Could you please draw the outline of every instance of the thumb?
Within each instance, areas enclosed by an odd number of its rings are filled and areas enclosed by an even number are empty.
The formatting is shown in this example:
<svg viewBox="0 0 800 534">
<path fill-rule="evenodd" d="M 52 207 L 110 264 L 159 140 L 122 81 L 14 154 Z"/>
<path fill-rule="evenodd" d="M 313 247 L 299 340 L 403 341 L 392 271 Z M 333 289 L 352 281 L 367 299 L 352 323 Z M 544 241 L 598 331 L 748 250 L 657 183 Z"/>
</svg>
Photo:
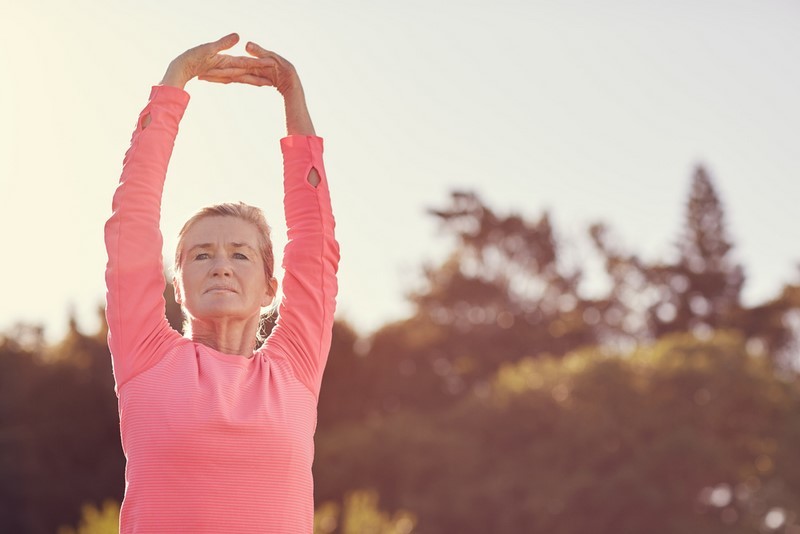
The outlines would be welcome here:
<svg viewBox="0 0 800 534">
<path fill-rule="evenodd" d="M 257 44 L 253 42 L 248 42 L 246 46 L 246 51 L 250 54 L 257 57 L 261 58 L 266 57 L 270 52 L 266 50 Z"/>
<path fill-rule="evenodd" d="M 224 50 L 228 49 L 234 46 L 239 40 L 238 34 L 234 32 L 219 39 L 219 40 L 209 43 L 208 44 L 209 48 L 215 53 Z"/>
</svg>

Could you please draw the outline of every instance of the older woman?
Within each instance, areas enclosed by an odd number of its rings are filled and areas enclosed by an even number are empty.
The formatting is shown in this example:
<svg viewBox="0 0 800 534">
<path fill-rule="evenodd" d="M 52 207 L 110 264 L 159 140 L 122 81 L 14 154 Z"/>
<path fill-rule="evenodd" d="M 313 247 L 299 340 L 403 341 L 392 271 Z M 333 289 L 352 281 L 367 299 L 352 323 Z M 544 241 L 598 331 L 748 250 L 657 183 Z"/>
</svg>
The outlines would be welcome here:
<svg viewBox="0 0 800 534">
<path fill-rule="evenodd" d="M 125 496 L 120 515 L 120 532 L 312 533 L 313 509 L 312 459 L 318 394 L 329 347 L 337 287 L 336 274 L 339 256 L 320 139 L 316 137 L 297 72 L 289 62 L 251 42 L 246 46 L 251 58 L 219 54 L 239 41 L 235 33 L 221 39 L 192 49 L 173 59 L 160 85 L 152 87 L 150 99 L 138 119 L 113 201 L 113 214 L 104 228 L 108 259 L 106 275 L 109 336 L 120 416 L 122 445 L 127 459 Z M 283 296 L 275 329 L 260 347 L 255 342 L 263 308 L 272 304 L 276 291 L 269 229 L 259 209 L 243 204 L 226 204 L 205 208 L 187 222 L 180 234 L 175 266 L 175 293 L 187 321 L 183 337 L 166 321 L 159 221 L 162 189 L 178 126 L 190 98 L 183 86 L 194 77 L 213 82 L 274 86 L 285 100 L 287 137 L 281 140 L 284 163 L 284 201 L 289 240 L 284 253 Z"/>
</svg>

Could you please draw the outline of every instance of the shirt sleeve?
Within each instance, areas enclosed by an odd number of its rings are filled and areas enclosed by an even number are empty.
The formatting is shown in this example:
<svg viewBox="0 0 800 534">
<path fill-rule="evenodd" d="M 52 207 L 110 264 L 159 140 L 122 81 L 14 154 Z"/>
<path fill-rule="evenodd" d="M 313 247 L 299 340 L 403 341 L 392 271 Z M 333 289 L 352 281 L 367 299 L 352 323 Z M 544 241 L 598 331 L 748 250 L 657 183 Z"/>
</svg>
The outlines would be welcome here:
<svg viewBox="0 0 800 534">
<path fill-rule="evenodd" d="M 163 296 L 165 285 L 162 256 L 162 236 L 159 228 L 161 202 L 164 180 L 178 130 L 178 126 L 189 100 L 189 94 L 178 88 L 167 86 L 154 86 L 149 101 L 139 116 L 130 147 L 125 155 L 121 177 L 112 201 L 112 214 L 105 226 L 105 241 L 108 257 L 106 272 L 106 315 L 109 329 L 108 342 L 111 353 L 117 394 L 120 387 L 132 377 L 154 365 L 164 353 L 164 345 L 181 337 L 179 333 L 171 328 L 165 316 L 165 302 Z M 150 123 L 143 127 L 148 116 Z"/>
<path fill-rule="evenodd" d="M 339 247 L 334 234 L 335 221 L 332 212 L 328 183 L 322 159 L 323 143 L 321 137 L 294 135 L 281 140 L 284 163 L 284 204 L 288 236 L 282 264 L 284 269 L 283 293 L 276 325 L 266 343 L 267 350 L 276 351 L 288 359 L 297 378 L 318 397 L 323 373 L 331 343 L 333 319 L 338 288 L 336 276 L 339 259 Z M 315 187 L 309 183 L 308 176 L 313 167 L 319 175 L 321 182 Z"/>
</svg>

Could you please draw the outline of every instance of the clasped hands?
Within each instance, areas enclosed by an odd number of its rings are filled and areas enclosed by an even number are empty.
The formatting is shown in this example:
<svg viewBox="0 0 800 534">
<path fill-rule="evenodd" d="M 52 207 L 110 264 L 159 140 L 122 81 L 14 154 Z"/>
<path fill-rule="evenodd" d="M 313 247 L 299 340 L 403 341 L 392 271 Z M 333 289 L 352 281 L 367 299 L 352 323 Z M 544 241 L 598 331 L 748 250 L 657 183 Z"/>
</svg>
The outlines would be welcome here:
<svg viewBox="0 0 800 534">
<path fill-rule="evenodd" d="M 256 86 L 274 86 L 284 97 L 292 90 L 300 88 L 299 78 L 292 64 L 274 52 L 266 50 L 253 42 L 247 42 L 246 51 L 253 57 L 235 56 L 219 53 L 232 47 L 239 41 L 239 37 L 235 32 L 216 41 L 200 45 L 186 51 L 174 59 L 170 64 L 161 83 L 183 88 L 187 82 L 195 77 L 201 80 L 219 83 L 243 83 Z"/>
</svg>

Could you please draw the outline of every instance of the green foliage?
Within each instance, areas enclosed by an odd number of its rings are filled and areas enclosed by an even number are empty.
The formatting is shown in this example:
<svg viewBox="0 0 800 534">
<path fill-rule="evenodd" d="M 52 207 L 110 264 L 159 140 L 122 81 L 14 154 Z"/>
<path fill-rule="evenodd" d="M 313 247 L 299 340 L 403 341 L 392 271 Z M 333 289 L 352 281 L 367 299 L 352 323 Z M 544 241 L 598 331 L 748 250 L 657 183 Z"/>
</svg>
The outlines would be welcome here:
<svg viewBox="0 0 800 534">
<path fill-rule="evenodd" d="M 344 504 L 340 515 L 340 506 L 332 502 L 323 503 L 315 513 L 314 534 L 329 534 L 335 532 L 343 534 L 409 534 L 413 532 L 416 522 L 415 516 L 409 512 L 401 510 L 390 515 L 379 509 L 379 498 L 376 492 L 367 490 L 359 490 L 347 493 L 344 497 Z"/>
<path fill-rule="evenodd" d="M 76 524 L 82 503 L 89 501 L 99 502 L 106 498 L 121 500 L 124 483 L 124 461 L 119 440 L 119 426 L 109 354 L 104 337 L 82 335 L 73 325 L 64 340 L 54 347 L 32 346 L 32 350 L 25 349 L 29 344 L 6 338 L 0 345 L 0 492 L 0 523 L 4 531 L 50 534 L 61 524 Z"/>
<path fill-rule="evenodd" d="M 328 500 L 349 487 L 374 487 L 388 506 L 413 511 L 419 519 L 418 532 L 507 532 L 556 533 L 613 532 L 618 533 L 751 532 L 759 530 L 769 509 L 782 509 L 787 518 L 800 512 L 800 471 L 792 455 L 800 444 L 800 391 L 795 383 L 776 377 L 767 359 L 749 353 L 739 335 L 721 333 L 704 342 L 686 334 L 668 338 L 624 356 L 589 350 L 572 353 L 565 358 L 531 358 L 503 366 L 484 395 L 472 394 L 443 411 L 424 414 L 405 412 L 339 428 L 319 436 L 316 463 L 318 496 Z M 733 495 L 724 503 L 708 498 L 727 489 Z"/>
<path fill-rule="evenodd" d="M 89 504 L 83 506 L 81 519 L 78 527 L 75 529 L 68 527 L 60 527 L 57 534 L 118 534 L 119 530 L 119 519 L 120 507 L 117 502 L 110 500 L 106 500 L 101 509 Z"/>
<path fill-rule="evenodd" d="M 338 321 L 333 325 L 332 342 L 329 361 L 336 361 L 326 368 L 325 377 L 325 385 L 321 390 L 318 408 L 318 420 L 321 425 L 333 424 L 344 421 L 357 419 L 361 416 L 363 409 L 363 398 L 364 392 L 361 386 L 367 382 L 363 363 L 364 357 L 357 349 L 359 345 L 358 337 L 352 328 L 345 323 Z"/>
<path fill-rule="evenodd" d="M 619 331 L 635 340 L 656 339 L 668 333 L 685 332 L 707 333 L 712 330 L 733 329 L 742 333 L 749 340 L 765 346 L 766 352 L 777 365 L 785 367 L 797 365 L 797 329 L 793 327 L 793 317 L 800 313 L 800 302 L 796 299 L 798 285 L 787 286 L 782 295 L 767 303 L 747 308 L 741 301 L 741 292 L 745 282 L 743 268 L 734 258 L 734 244 L 727 234 L 723 206 L 710 176 L 703 166 L 698 166 L 693 174 L 684 223 L 676 244 L 676 256 L 669 261 L 647 262 L 614 246 L 609 230 L 602 224 L 595 225 L 590 231 L 592 239 L 605 260 L 606 269 L 612 281 L 609 304 L 621 319 Z"/>
<path fill-rule="evenodd" d="M 707 335 L 713 330 L 732 329 L 741 332 L 747 341 L 760 346 L 776 365 L 786 368 L 796 363 L 797 346 L 792 316 L 800 316 L 799 286 L 787 286 L 783 295 L 770 302 L 747 308 L 739 300 L 744 279 L 741 267 L 732 259 L 733 243 L 726 234 L 723 209 L 709 174 L 699 166 L 692 178 L 685 219 L 674 257 L 669 261 L 646 262 L 617 248 L 608 229 L 598 224 L 589 231 L 611 280 L 609 294 L 588 298 L 581 293 L 582 267 L 567 260 L 575 255 L 561 241 L 547 213 L 531 221 L 518 214 L 501 214 L 491 209 L 473 192 L 454 192 L 447 207 L 430 211 L 457 242 L 451 256 L 439 266 L 425 268 L 426 286 L 411 296 L 417 310 L 410 318 L 383 327 L 372 336 L 368 350 L 355 357 L 354 343 L 333 350 L 320 402 L 326 412 L 320 420 L 324 429 L 328 424 L 405 410 L 423 411 L 439 409 L 487 386 L 488 380 L 505 363 L 547 356 L 558 358 L 584 347 L 624 348 L 679 332 Z M 324 408 L 329 399 L 342 399 L 347 409 Z"/>
<path fill-rule="evenodd" d="M 651 284 L 658 288 L 660 299 L 650 307 L 649 318 L 655 337 L 674 331 L 685 331 L 695 328 L 733 328 L 741 308 L 740 296 L 744 281 L 743 268 L 732 260 L 733 244 L 727 236 L 722 205 L 717 193 L 706 170 L 701 166 L 696 169 L 693 177 L 687 207 L 682 239 L 678 243 L 679 258 L 677 262 L 650 269 L 649 277 Z"/>
<path fill-rule="evenodd" d="M 346 418 L 321 420 L 315 468 L 318 497 L 337 500 L 351 488 L 375 487 L 387 506 L 415 511 L 420 519 L 419 532 L 750 532 L 763 530 L 766 512 L 792 518 L 800 479 L 790 453 L 798 443 L 795 386 L 780 377 L 794 378 L 798 359 L 793 317 L 800 315 L 800 286 L 788 286 L 775 300 L 749 308 L 741 304 L 742 269 L 732 258 L 733 243 L 726 234 L 722 206 L 708 173 L 700 166 L 695 172 L 676 255 L 669 261 L 647 262 L 617 249 L 607 228 L 597 224 L 590 233 L 604 260 L 612 288 L 606 296 L 587 298 L 579 292 L 583 271 L 563 260 L 566 254 L 547 214 L 533 221 L 492 211 L 472 192 L 455 192 L 447 208 L 431 211 L 457 240 L 455 251 L 442 265 L 426 268 L 427 288 L 414 295 L 415 315 L 376 331 L 363 358 L 347 358 L 347 378 L 348 391 L 358 390 L 363 403 Z M 325 388 L 336 388 L 326 375 L 322 401 L 332 402 L 337 396 L 325 397 Z M 332 352 L 328 371 L 335 370 L 340 361 Z"/>
<path fill-rule="evenodd" d="M 500 215 L 488 208 L 474 192 L 453 192 L 449 207 L 431 211 L 441 222 L 444 229 L 454 234 L 459 244 L 448 261 L 439 267 L 426 270 L 427 288 L 414 296 L 419 318 L 437 325 L 449 332 L 448 340 L 461 339 L 464 350 L 459 351 L 459 359 L 469 359 L 476 375 L 492 374 L 500 362 L 528 355 L 534 346 L 540 352 L 563 354 L 578 347 L 597 344 L 604 332 L 601 321 L 584 321 L 584 315 L 598 314 L 608 306 L 606 302 L 582 298 L 578 290 L 584 274 L 578 266 L 572 265 L 566 259 L 569 253 L 560 241 L 548 213 L 531 222 L 516 214 Z M 469 383 L 473 382 L 468 372 L 463 378 Z M 498 354 L 496 359 L 487 361 L 491 354 Z M 494 351 L 482 350 L 492 346 Z"/>
</svg>

